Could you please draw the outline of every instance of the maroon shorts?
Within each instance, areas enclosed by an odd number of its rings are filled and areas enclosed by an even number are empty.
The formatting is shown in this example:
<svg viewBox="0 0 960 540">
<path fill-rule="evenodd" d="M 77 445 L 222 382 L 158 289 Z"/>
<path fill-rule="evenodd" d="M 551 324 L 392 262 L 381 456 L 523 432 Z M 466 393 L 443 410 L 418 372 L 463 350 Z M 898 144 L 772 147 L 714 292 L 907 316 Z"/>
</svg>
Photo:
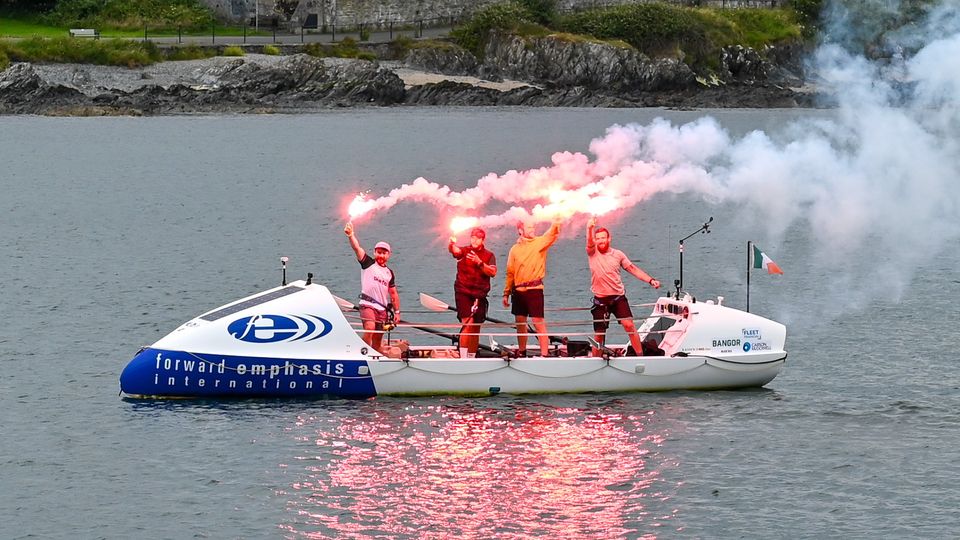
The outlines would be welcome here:
<svg viewBox="0 0 960 540">
<path fill-rule="evenodd" d="M 459 292 L 455 292 L 455 298 L 458 320 L 462 322 L 468 318 L 472 318 L 472 323 L 478 324 L 485 322 L 489 304 L 486 296 L 477 296 Z"/>
<path fill-rule="evenodd" d="M 595 332 L 603 332 L 609 327 L 609 315 L 613 314 L 618 320 L 629 319 L 633 317 L 627 298 L 623 295 L 594 297 L 591 311 Z"/>
<path fill-rule="evenodd" d="M 544 318 L 544 293 L 543 289 L 529 289 L 524 291 L 513 291 L 511 298 L 512 306 L 511 313 L 516 316 L 526 316 L 540 318 Z"/>
</svg>

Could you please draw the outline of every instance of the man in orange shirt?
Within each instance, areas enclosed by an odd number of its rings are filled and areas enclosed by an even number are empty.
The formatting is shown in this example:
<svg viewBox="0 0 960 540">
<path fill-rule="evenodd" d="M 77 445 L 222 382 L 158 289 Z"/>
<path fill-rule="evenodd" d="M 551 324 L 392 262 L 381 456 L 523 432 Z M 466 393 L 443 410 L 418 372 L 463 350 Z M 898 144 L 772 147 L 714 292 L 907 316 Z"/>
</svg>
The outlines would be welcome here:
<svg viewBox="0 0 960 540">
<path fill-rule="evenodd" d="M 515 316 L 518 335 L 518 348 L 521 355 L 526 355 L 527 335 L 527 318 L 530 318 L 540 344 L 541 356 L 547 357 L 549 344 L 544 316 L 544 289 L 543 280 L 545 276 L 548 250 L 556 241 L 559 235 L 561 221 L 555 220 L 547 232 L 541 236 L 535 236 L 535 225 L 531 218 L 517 223 L 519 239 L 509 251 L 506 274 L 506 282 L 503 295 L 503 305 L 508 308 L 513 303 L 511 311 Z"/>
</svg>

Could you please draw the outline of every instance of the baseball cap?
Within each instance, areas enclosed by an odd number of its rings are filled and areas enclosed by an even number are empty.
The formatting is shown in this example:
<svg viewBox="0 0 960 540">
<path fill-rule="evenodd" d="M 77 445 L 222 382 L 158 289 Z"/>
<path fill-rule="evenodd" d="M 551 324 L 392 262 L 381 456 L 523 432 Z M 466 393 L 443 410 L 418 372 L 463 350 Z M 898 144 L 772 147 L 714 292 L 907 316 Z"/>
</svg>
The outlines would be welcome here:
<svg viewBox="0 0 960 540">
<path fill-rule="evenodd" d="M 472 229 L 470 235 L 478 237 L 484 240 L 486 235 L 484 230 L 481 228 L 477 227 Z"/>
<path fill-rule="evenodd" d="M 384 241 L 381 241 L 376 244 L 374 249 L 383 249 L 389 252 L 392 252 L 390 244 Z"/>
</svg>

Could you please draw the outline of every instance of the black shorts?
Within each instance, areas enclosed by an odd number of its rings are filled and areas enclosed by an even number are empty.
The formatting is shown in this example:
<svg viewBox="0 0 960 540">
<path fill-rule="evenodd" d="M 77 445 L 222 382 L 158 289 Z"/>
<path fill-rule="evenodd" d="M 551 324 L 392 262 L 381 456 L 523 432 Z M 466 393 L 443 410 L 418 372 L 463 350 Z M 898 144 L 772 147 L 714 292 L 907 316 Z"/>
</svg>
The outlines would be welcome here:
<svg viewBox="0 0 960 540">
<path fill-rule="evenodd" d="M 624 295 L 594 297 L 591 312 L 593 320 L 594 330 L 597 332 L 605 331 L 609 326 L 609 315 L 612 313 L 618 320 L 627 319 L 632 319 L 633 315 L 627 299 Z"/>
<path fill-rule="evenodd" d="M 543 289 L 529 289 L 525 291 L 513 291 L 511 298 L 512 307 L 510 312 L 516 316 L 526 316 L 540 318 L 544 318 L 544 294 Z"/>
<path fill-rule="evenodd" d="M 486 296 L 477 296 L 459 292 L 455 292 L 455 300 L 458 320 L 462 322 L 466 319 L 472 318 L 472 323 L 481 323 L 485 322 L 489 304 Z"/>
</svg>

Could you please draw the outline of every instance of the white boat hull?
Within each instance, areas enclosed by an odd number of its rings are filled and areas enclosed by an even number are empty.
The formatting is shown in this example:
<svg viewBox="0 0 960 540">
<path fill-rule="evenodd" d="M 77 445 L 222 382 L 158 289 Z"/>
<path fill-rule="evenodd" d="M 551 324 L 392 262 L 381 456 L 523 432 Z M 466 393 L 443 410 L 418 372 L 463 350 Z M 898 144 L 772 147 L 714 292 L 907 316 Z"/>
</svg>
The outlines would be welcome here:
<svg viewBox="0 0 960 540">
<path fill-rule="evenodd" d="M 646 323 L 639 328 L 642 338 L 657 340 L 663 355 L 631 357 L 472 358 L 468 359 L 430 357 L 431 348 L 424 347 L 409 358 L 390 359 L 365 346 L 325 287 L 300 281 L 234 302 L 195 318 L 136 355 L 120 376 L 121 391 L 129 397 L 367 397 L 379 395 L 514 394 L 728 389 L 764 386 L 777 376 L 785 364 L 785 328 L 778 323 L 723 306 L 686 300 L 659 299 Z"/>
</svg>

